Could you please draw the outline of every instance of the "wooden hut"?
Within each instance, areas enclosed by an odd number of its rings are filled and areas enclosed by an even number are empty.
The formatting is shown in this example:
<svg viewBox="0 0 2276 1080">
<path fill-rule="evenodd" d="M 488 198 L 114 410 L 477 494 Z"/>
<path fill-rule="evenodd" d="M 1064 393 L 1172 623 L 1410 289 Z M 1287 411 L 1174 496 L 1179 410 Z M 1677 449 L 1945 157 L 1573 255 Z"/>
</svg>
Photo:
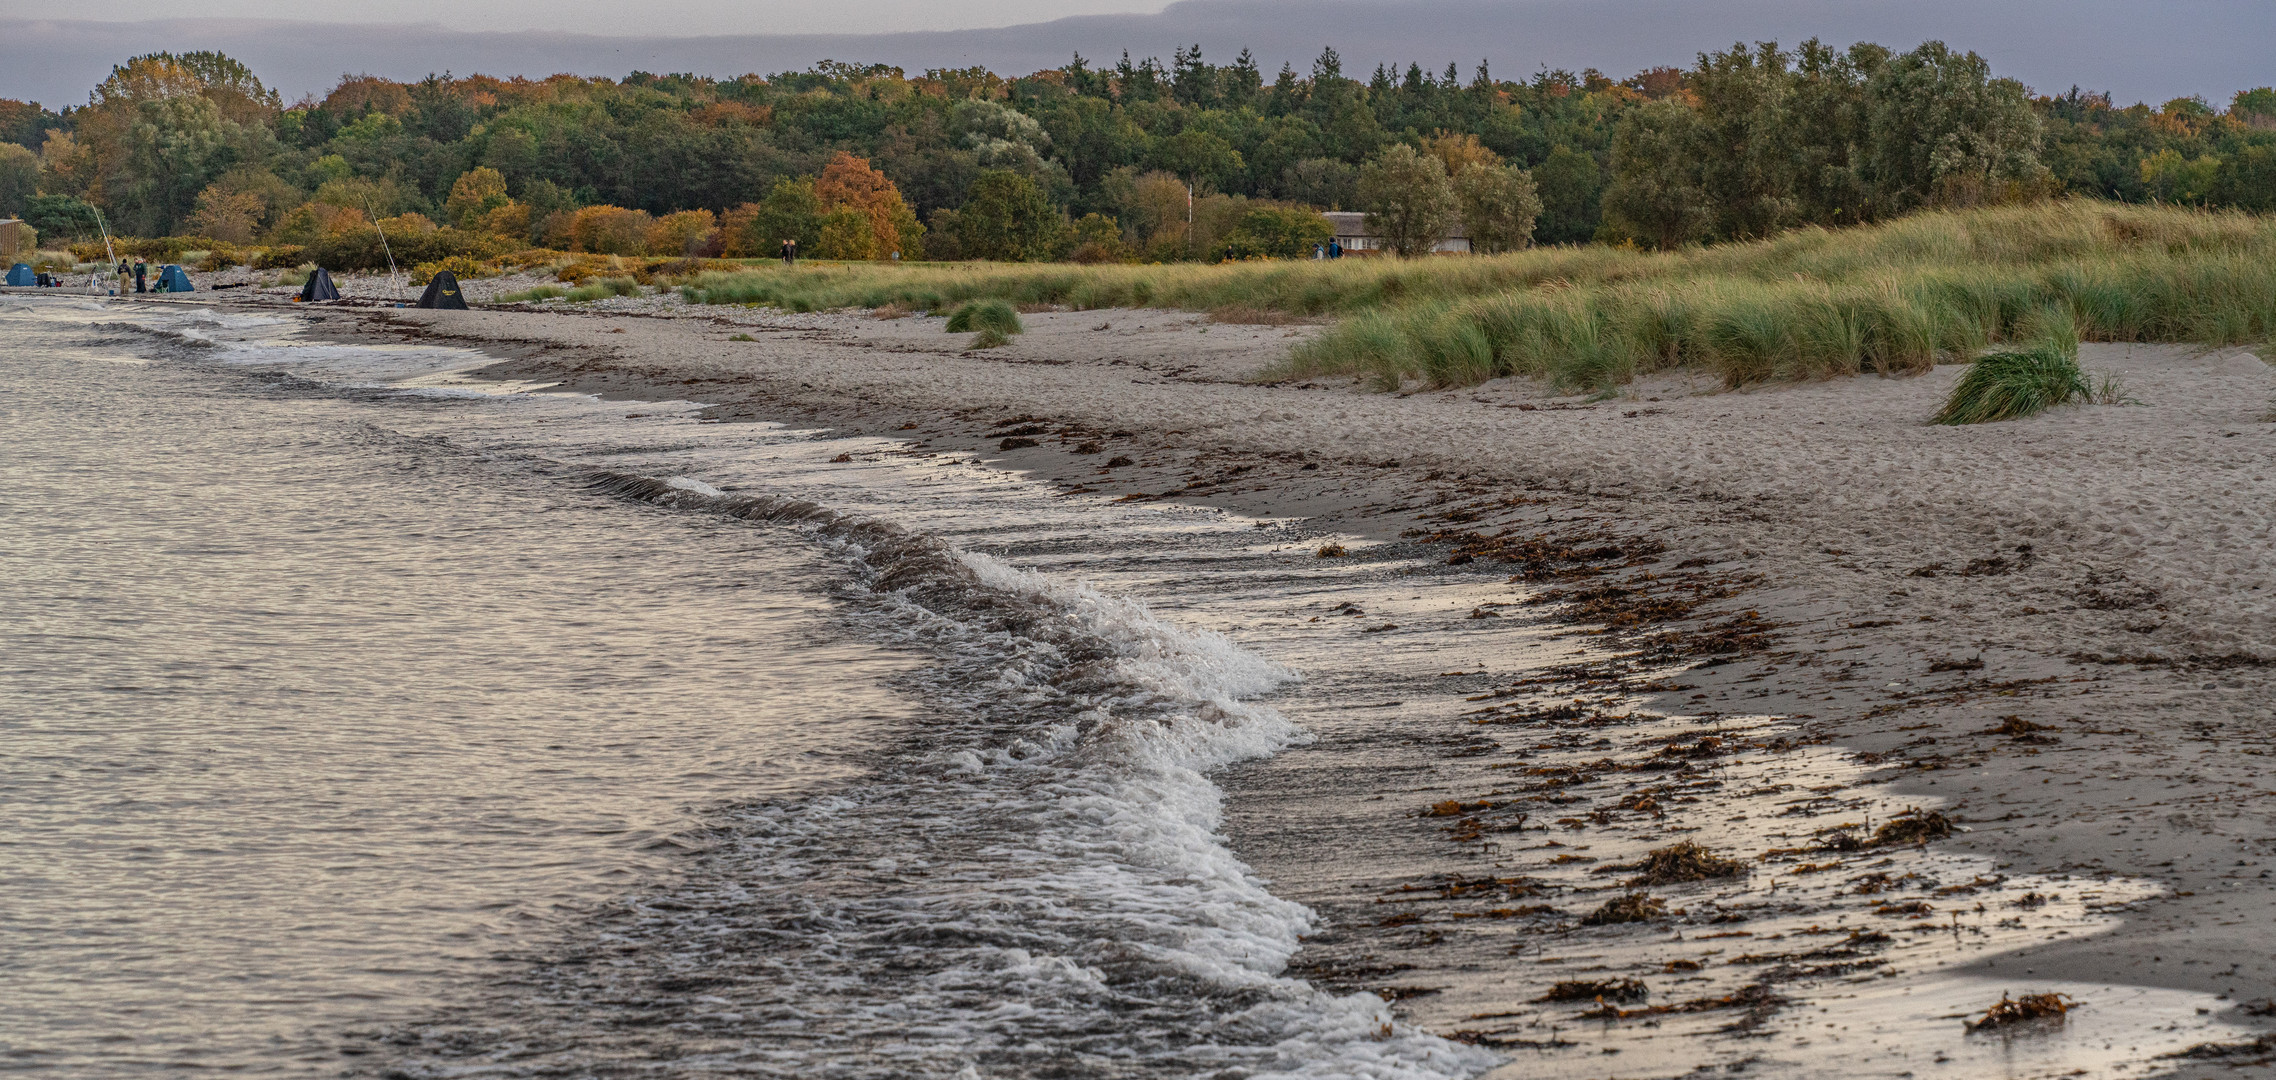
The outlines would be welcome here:
<svg viewBox="0 0 2276 1080">
<path fill-rule="evenodd" d="M 36 230 L 20 219 L 6 218 L 0 220 L 0 261 L 9 261 L 29 257 L 37 248 L 38 236 Z"/>
</svg>

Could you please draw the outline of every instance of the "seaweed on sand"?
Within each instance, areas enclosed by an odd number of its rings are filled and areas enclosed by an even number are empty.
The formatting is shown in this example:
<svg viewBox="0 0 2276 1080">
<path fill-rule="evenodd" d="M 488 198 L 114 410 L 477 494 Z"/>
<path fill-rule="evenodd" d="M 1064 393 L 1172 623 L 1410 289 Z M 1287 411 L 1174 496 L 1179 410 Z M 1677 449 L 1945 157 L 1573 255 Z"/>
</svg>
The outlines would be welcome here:
<svg viewBox="0 0 2276 1080">
<path fill-rule="evenodd" d="M 2067 995 L 2053 992 L 2036 994 L 2027 994 L 2020 998 L 2011 998 L 2004 991 L 2001 1000 L 1988 1008 L 1982 1017 L 1965 1023 L 1966 1030 L 1973 1032 L 2000 1028 L 2048 1018 L 2061 1018 L 2079 1003 Z"/>
<path fill-rule="evenodd" d="M 1939 811 L 1926 812 L 1908 811 L 1881 825 L 1873 834 L 1872 843 L 1877 846 L 1888 845 L 1920 844 L 1932 840 L 1946 838 L 1952 834 L 1953 826 L 1949 819 Z"/>
<path fill-rule="evenodd" d="M 1615 978 L 1602 980 L 1575 980 L 1558 982 L 1543 996 L 1534 1000 L 1538 1002 L 1576 1002 L 1599 1001 L 1629 1002 L 1644 1000 L 1650 994 L 1645 983 L 1633 978 Z"/>
<path fill-rule="evenodd" d="M 1622 867 L 1619 869 L 1640 870 L 1640 874 L 1625 883 L 1630 886 L 1677 884 L 1711 879 L 1743 876 L 1750 870 L 1744 862 L 1717 855 L 1712 850 L 1691 841 L 1684 841 L 1672 846 L 1651 851 L 1643 862 Z"/>
<path fill-rule="evenodd" d="M 1667 911 L 1664 900 L 1642 893 L 1630 893 L 1606 902 L 1581 920 L 1582 925 L 1591 926 L 1612 925 L 1646 921 L 1665 915 Z"/>
</svg>

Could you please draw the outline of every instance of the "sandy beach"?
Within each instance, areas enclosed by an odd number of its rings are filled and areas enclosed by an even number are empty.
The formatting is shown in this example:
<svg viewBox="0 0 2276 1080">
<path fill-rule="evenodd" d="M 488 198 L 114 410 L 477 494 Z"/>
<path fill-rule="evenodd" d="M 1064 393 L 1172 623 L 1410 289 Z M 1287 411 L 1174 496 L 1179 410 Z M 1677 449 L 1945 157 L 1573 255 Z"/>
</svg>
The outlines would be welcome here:
<svg viewBox="0 0 2276 1080">
<path fill-rule="evenodd" d="M 1955 829 L 1929 846 L 1994 859 L 2001 874 L 2140 879 L 2157 893 L 2111 908 L 2123 921 L 2106 932 L 2007 941 L 1966 963 L 2030 991 L 2036 981 L 2112 982 L 2217 995 L 2238 1025 L 2265 1025 L 2276 984 L 2267 861 L 2276 840 L 2269 673 L 2276 656 L 2272 371 L 2251 351 L 2139 345 L 2085 345 L 2081 367 L 2121 379 L 2128 404 L 2064 408 L 2023 421 L 1949 429 L 1924 423 L 1962 370 L 1728 390 L 1706 378 L 1660 377 L 1590 401 L 1511 379 L 1460 390 L 1385 393 L 1339 381 L 1262 384 L 1253 377 L 1312 326 L 1219 324 L 1189 313 L 1135 310 L 1034 312 L 1009 346 L 973 352 L 935 316 L 805 315 L 627 299 L 576 311 L 339 309 L 304 313 L 326 335 L 472 345 L 502 358 L 482 375 L 631 400 L 700 400 L 717 420 L 771 420 L 902 439 L 927 452 L 977 457 L 1090 496 L 1214 504 L 1349 541 L 1353 560 L 1416 551 L 1487 584 L 1507 577 L 1507 612 L 1479 607 L 1471 616 L 1541 617 L 1604 662 L 1518 687 L 1464 684 L 1474 699 L 1581 695 L 1712 725 L 1724 717 L 1775 715 L 1789 725 L 1778 746 L 1692 744 L 1701 756 L 1815 746 L 1843 752 L 1895 799 L 1935 800 Z M 1360 832 L 1441 831 L 1428 805 L 1476 826 L 1431 858 L 1458 881 L 1510 784 L 1483 764 L 1406 784 Z M 1269 879 L 1312 856 L 1240 800 L 1280 783 L 1267 771 L 1231 781 L 1235 848 Z M 1723 823 L 1715 843 L 1765 860 L 1831 836 Z M 1322 946 L 1313 975 L 1335 983 L 1336 951 L 1375 956 L 1412 926 L 1362 927 Z M 1408 1004 L 1416 1020 L 1446 1034 L 1476 1020 L 1435 988 Z M 2208 1054 L 2188 1067 L 2266 1065 L 2266 1044 Z M 1639 837 L 1672 821 L 1650 807 L 1635 817 Z M 1296 898 L 1338 915 L 1327 888 Z M 1382 990 L 1362 972 L 1343 984 Z"/>
</svg>

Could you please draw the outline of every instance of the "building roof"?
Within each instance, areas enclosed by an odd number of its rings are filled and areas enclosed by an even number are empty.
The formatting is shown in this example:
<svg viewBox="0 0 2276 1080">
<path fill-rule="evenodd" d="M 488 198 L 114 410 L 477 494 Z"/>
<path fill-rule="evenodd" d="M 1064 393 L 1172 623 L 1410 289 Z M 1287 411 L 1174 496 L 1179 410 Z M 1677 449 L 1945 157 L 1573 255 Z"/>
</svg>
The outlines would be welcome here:
<svg viewBox="0 0 2276 1080">
<path fill-rule="evenodd" d="M 1381 234 L 1367 226 L 1364 213 L 1347 211 L 1326 211 L 1321 214 L 1333 225 L 1337 238 L 1354 237 L 1374 238 Z M 1468 239 L 1465 227 L 1457 221 L 1441 239 Z"/>
</svg>

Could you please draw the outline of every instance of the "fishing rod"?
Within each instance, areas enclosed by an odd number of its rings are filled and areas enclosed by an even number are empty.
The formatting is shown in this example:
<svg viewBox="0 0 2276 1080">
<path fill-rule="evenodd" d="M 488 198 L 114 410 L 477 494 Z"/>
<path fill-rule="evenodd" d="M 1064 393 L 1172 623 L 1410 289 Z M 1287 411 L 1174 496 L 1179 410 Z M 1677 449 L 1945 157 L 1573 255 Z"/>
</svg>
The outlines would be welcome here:
<svg viewBox="0 0 2276 1080">
<path fill-rule="evenodd" d="M 372 219 L 375 230 L 381 239 L 390 269 L 389 280 L 391 293 L 396 291 L 395 279 L 397 268 L 392 258 L 391 249 L 384 234 L 384 229 L 379 226 L 376 211 L 370 202 L 367 194 L 362 194 L 361 197 L 366 206 L 367 213 Z"/>
<path fill-rule="evenodd" d="M 106 269 L 114 268 L 119 265 L 111 239 L 99 208 L 88 202 L 89 207 L 95 218 L 105 246 L 106 256 Z"/>
</svg>

